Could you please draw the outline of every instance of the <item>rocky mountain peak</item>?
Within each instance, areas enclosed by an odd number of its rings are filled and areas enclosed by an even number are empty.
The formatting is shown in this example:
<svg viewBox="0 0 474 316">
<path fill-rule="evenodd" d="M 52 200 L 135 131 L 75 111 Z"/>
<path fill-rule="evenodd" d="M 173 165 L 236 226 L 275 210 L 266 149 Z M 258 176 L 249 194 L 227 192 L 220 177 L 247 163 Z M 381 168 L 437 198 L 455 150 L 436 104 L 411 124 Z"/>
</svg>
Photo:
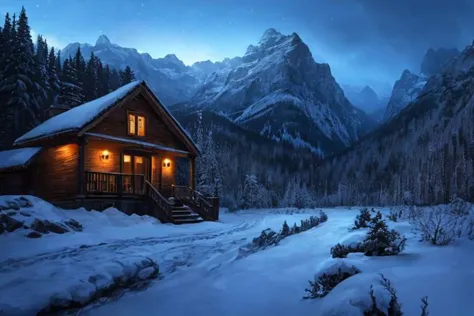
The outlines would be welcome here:
<svg viewBox="0 0 474 316">
<path fill-rule="evenodd" d="M 427 76 L 431 76 L 440 73 L 448 61 L 454 57 L 458 56 L 461 53 L 455 48 L 448 49 L 444 48 L 434 49 L 430 48 L 426 53 L 423 59 L 421 67 L 421 73 Z"/>
<path fill-rule="evenodd" d="M 106 35 L 100 35 L 97 40 L 96 42 L 96 46 L 106 46 L 111 44 L 110 40 L 109 39 Z"/>
</svg>

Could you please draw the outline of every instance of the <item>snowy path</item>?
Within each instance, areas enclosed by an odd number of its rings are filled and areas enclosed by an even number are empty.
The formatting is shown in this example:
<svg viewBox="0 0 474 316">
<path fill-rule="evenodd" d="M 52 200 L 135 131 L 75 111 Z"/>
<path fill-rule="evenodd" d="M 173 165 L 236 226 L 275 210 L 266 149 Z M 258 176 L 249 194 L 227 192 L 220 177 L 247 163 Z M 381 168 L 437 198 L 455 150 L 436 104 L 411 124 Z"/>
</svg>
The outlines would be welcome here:
<svg viewBox="0 0 474 316">
<path fill-rule="evenodd" d="M 222 215 L 220 222 L 178 226 L 158 224 L 155 219 L 127 216 L 114 210 L 101 213 L 75 211 L 67 214 L 85 225 L 84 232 L 61 235 L 48 235 L 36 240 L 29 240 L 21 236 L 10 236 L 0 241 L 9 240 L 7 252 L 0 252 L 0 306 L 8 304 L 23 308 L 23 312 L 10 313 L 5 315 L 30 315 L 47 304 L 51 297 L 58 295 L 80 298 L 86 290 L 83 286 L 92 275 L 109 274 L 133 265 L 143 259 L 151 258 L 159 264 L 162 277 L 154 281 L 142 291 L 126 291 L 111 299 L 100 300 L 81 309 L 77 314 L 95 316 L 146 315 L 224 315 L 228 316 L 249 315 L 361 315 L 354 304 L 368 300 L 369 285 L 378 283 L 379 273 L 386 275 L 397 289 L 406 315 L 419 315 L 420 297 L 429 296 L 431 316 L 454 315 L 461 316 L 473 314 L 466 310 L 474 296 L 474 268 L 473 264 L 474 242 L 463 239 L 454 245 L 440 248 L 420 243 L 407 222 L 389 223 L 408 237 L 408 248 L 397 257 L 365 257 L 356 253 L 343 260 L 348 264 L 357 266 L 362 272 L 339 285 L 323 300 L 302 300 L 308 281 L 326 264 L 335 260 L 330 257 L 329 249 L 337 243 L 357 240 L 365 233 L 361 231 L 348 232 L 358 209 L 327 209 L 328 221 L 308 231 L 286 238 L 277 246 L 237 260 L 238 249 L 268 227 L 278 231 L 285 220 L 291 225 L 319 212 L 313 209 L 301 214 L 274 214 L 269 210 Z"/>
</svg>

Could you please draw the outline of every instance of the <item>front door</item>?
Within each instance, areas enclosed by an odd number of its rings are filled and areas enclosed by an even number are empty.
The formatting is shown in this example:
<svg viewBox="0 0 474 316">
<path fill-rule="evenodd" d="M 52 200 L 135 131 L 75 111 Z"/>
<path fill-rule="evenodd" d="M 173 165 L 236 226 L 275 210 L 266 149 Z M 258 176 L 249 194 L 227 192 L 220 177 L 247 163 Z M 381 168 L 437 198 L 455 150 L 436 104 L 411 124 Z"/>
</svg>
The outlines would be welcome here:
<svg viewBox="0 0 474 316">
<path fill-rule="evenodd" d="M 150 180 L 150 161 L 149 157 L 144 156 L 140 155 L 130 154 L 124 154 L 122 159 L 123 187 L 123 192 L 131 194 L 136 194 L 141 195 L 145 193 L 145 180 Z"/>
</svg>

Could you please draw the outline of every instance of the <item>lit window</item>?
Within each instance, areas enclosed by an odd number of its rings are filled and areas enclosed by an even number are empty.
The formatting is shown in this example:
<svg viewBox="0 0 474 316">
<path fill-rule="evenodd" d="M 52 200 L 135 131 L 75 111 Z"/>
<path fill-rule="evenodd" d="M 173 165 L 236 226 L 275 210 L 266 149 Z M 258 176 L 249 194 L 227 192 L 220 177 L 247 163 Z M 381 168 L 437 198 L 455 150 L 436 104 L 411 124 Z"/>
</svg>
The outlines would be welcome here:
<svg viewBox="0 0 474 316">
<path fill-rule="evenodd" d="M 131 156 L 129 155 L 124 155 L 124 163 L 130 163 L 131 161 Z"/>
<path fill-rule="evenodd" d="M 138 164 L 142 164 L 143 162 L 143 157 L 137 156 L 135 158 L 135 162 Z"/>
<path fill-rule="evenodd" d="M 131 114 L 129 114 L 129 120 L 128 118 L 129 126 L 129 134 L 134 135 L 136 134 L 136 116 Z"/>
<path fill-rule="evenodd" d="M 138 116 L 138 136 L 145 136 L 145 117 L 141 116 Z"/>
<path fill-rule="evenodd" d="M 128 134 L 130 135 L 145 136 L 146 134 L 146 118 L 143 116 L 132 114 L 128 114 Z"/>
</svg>

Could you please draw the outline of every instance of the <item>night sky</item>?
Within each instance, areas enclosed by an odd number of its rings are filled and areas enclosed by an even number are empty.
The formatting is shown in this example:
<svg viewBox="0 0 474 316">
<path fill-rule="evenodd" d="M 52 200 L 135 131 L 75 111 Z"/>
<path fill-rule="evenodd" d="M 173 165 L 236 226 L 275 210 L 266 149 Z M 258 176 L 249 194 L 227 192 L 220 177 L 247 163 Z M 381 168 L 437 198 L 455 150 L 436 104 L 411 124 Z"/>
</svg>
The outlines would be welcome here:
<svg viewBox="0 0 474 316">
<path fill-rule="evenodd" d="M 20 11 L 22 4 L 26 8 L 33 31 L 44 35 L 50 43 L 61 48 L 71 42 L 86 42 L 94 44 L 99 34 L 106 34 L 113 43 L 150 53 L 154 57 L 161 57 L 172 52 L 187 64 L 202 60 L 218 61 L 226 57 L 242 56 L 249 44 L 256 44 L 265 30 L 272 27 L 285 34 L 298 33 L 309 46 L 316 61 L 329 63 L 338 82 L 345 84 L 362 85 L 369 84 L 379 92 L 388 92 L 405 67 L 418 73 L 422 56 L 429 47 L 455 47 L 462 49 L 474 40 L 474 1 L 470 0 L 258 0 L 176 0 L 170 1 L 146 0 L 0 0 L 0 13 Z"/>
</svg>

